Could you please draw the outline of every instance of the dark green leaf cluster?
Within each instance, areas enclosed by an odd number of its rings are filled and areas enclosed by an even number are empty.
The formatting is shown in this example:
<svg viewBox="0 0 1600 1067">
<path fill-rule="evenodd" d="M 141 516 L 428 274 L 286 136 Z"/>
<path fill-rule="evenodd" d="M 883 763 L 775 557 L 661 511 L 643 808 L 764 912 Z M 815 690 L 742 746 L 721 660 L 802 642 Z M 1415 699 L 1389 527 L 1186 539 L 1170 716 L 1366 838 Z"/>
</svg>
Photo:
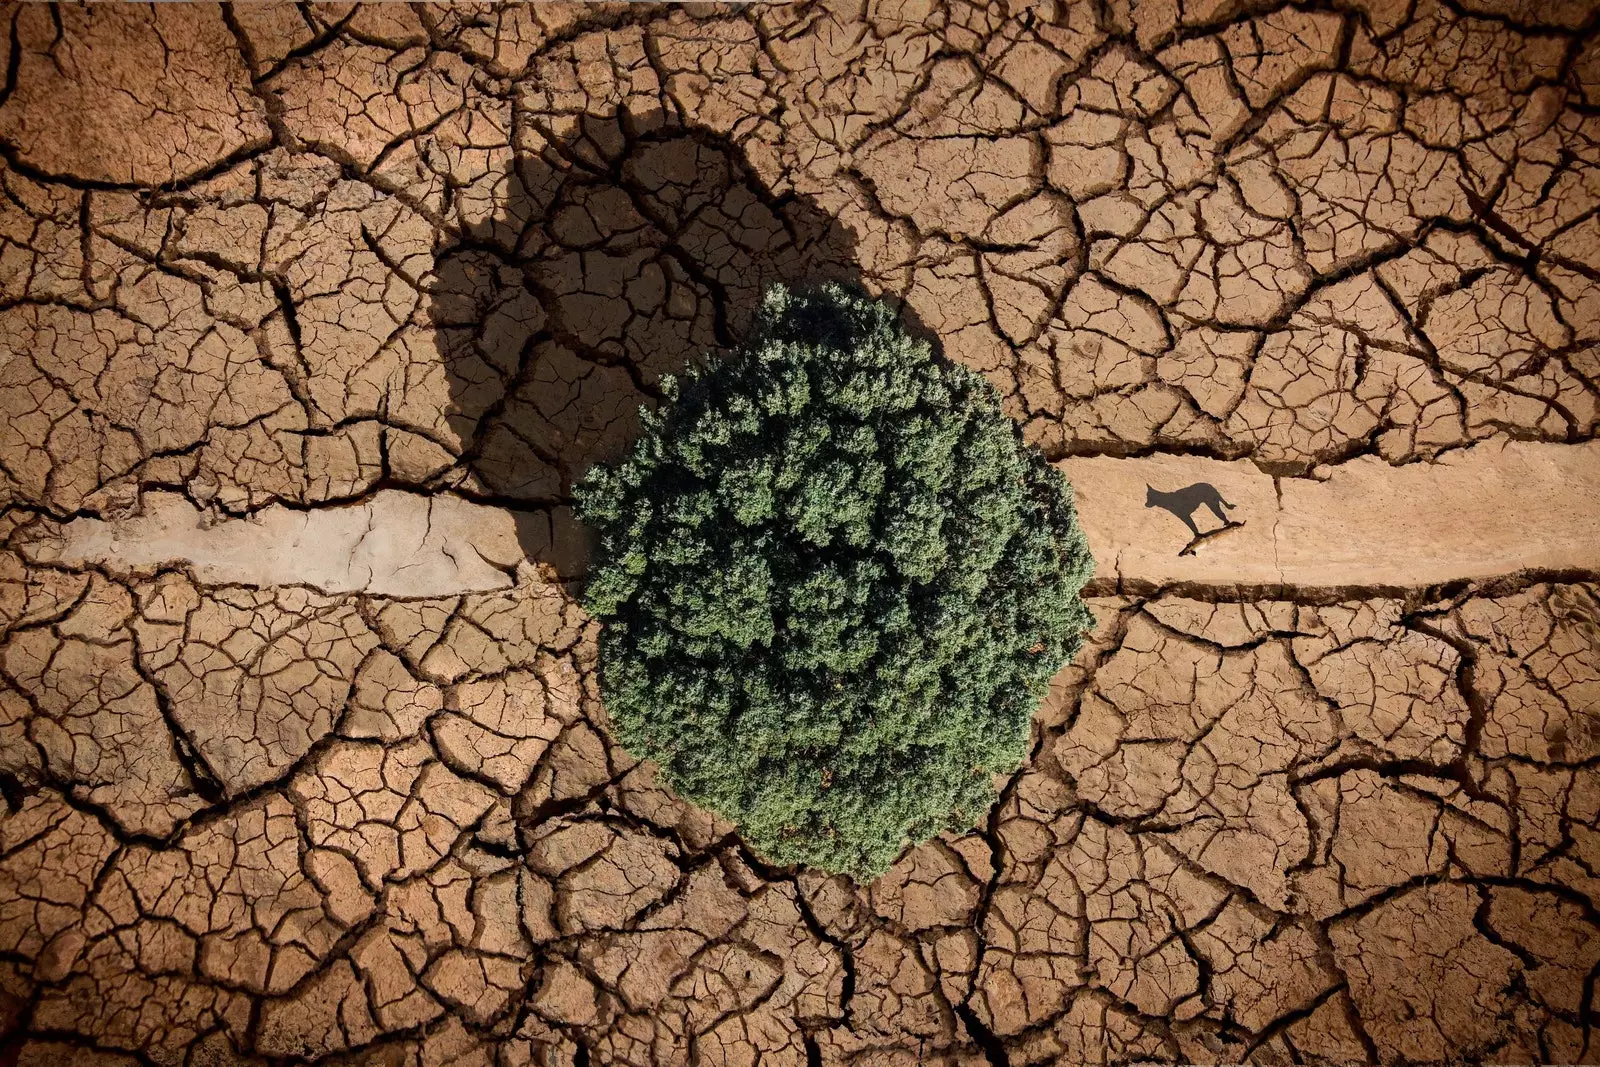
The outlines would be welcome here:
<svg viewBox="0 0 1600 1067">
<path fill-rule="evenodd" d="M 1075 653 L 1090 620 L 1079 594 L 1093 569 L 1064 478 L 1022 441 L 986 379 L 945 361 L 905 333 L 892 309 L 852 289 L 830 286 L 803 294 L 776 287 L 767 294 L 753 339 L 735 359 L 667 385 L 668 403 L 648 414 L 634 453 L 617 467 L 594 469 L 579 488 L 580 515 L 601 537 L 585 603 L 605 624 L 601 639 L 603 693 L 619 739 L 633 753 L 656 761 L 678 794 L 733 819 L 748 842 L 770 859 L 866 877 L 884 871 L 905 844 L 975 823 L 994 799 L 993 775 L 1013 770 L 1026 755 L 1032 713 L 1051 676 Z"/>
</svg>

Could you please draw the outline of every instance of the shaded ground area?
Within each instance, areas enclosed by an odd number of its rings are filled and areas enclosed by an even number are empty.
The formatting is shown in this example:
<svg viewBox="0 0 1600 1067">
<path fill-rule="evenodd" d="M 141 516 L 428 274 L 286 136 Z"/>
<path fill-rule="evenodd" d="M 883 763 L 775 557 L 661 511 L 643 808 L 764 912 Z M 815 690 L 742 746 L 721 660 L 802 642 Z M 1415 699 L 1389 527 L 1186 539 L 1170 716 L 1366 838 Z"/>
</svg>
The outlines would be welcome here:
<svg viewBox="0 0 1600 1067">
<path fill-rule="evenodd" d="M 1523 441 L 1586 449 L 1600 418 L 1600 42 L 1586 4 L 1425 0 L 1313 10 L 1270 4 L 853 7 L 5 7 L 0 101 L 0 1061 L 30 1064 L 1028 1064 L 1138 1061 L 1592 1061 L 1600 955 L 1600 576 L 1586 571 L 1407 589 L 1156 587 L 1096 599 L 1096 636 L 1040 709 L 1036 751 L 979 830 L 919 846 L 873 886 L 764 866 L 725 824 L 672 798 L 608 739 L 594 673 L 594 630 L 563 583 L 582 563 L 566 495 L 585 465 L 625 441 L 633 407 L 668 372 L 729 340 L 767 280 L 842 276 L 895 299 L 957 359 L 990 375 L 1028 436 L 1054 459 L 1168 454 L 1247 462 L 1280 481 L 1337 476 L 1345 463 L 1423 464 Z M 389 490 L 510 509 L 525 560 L 493 559 L 497 589 L 418 598 L 218 584 L 177 566 L 129 573 L 31 560 L 22 546 L 71 518 L 128 516 L 159 490 L 218 516 L 358 506 Z"/>
</svg>

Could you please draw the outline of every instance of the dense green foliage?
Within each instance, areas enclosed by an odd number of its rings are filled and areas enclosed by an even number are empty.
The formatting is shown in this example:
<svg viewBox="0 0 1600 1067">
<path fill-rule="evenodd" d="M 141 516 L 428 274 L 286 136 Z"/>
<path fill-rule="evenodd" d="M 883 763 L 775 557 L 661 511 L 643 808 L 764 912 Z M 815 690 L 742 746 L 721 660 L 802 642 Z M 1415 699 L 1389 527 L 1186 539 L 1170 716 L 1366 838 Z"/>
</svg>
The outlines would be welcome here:
<svg viewBox="0 0 1600 1067">
<path fill-rule="evenodd" d="M 748 842 L 774 862 L 799 862 L 863 877 L 883 872 L 906 843 L 973 824 L 994 800 L 993 774 L 1014 769 L 1026 754 L 1031 715 L 1051 676 L 1074 654 L 1090 621 L 1079 594 L 1093 569 L 1064 478 L 1022 441 L 987 380 L 941 359 L 905 333 L 891 309 L 853 290 L 832 286 L 808 293 L 769 291 L 752 342 L 733 360 L 667 384 L 667 404 L 644 415 L 644 431 L 629 459 L 615 467 L 594 469 L 579 488 L 580 515 L 601 537 L 585 600 L 601 621 L 602 690 L 618 736 L 631 752 L 657 761 L 680 795 L 732 818 Z"/>
</svg>

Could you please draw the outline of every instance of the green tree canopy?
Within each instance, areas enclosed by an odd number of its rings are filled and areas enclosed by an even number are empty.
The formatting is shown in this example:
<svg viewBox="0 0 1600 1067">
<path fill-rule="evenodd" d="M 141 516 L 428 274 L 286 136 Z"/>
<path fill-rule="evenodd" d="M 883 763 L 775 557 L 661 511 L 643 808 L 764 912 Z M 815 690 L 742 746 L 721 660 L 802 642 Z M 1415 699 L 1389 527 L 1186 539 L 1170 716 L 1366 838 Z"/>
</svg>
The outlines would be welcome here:
<svg viewBox="0 0 1600 1067">
<path fill-rule="evenodd" d="M 891 308 L 849 288 L 830 286 L 801 294 L 777 286 L 767 294 L 752 338 L 735 358 L 666 384 L 667 403 L 643 416 L 643 431 L 631 455 L 617 466 L 595 468 L 578 488 L 580 517 L 598 532 L 600 546 L 584 599 L 604 625 L 601 641 L 601 687 L 620 742 L 636 755 L 654 760 L 680 796 L 728 816 L 756 850 L 778 863 L 802 863 L 863 878 L 883 872 L 906 844 L 976 822 L 994 800 L 993 774 L 1012 771 L 1027 754 L 1031 716 L 1052 675 L 1075 653 L 1091 620 L 1079 594 L 1093 569 L 1065 479 L 1022 441 L 985 378 L 941 359 L 905 332 Z"/>
</svg>

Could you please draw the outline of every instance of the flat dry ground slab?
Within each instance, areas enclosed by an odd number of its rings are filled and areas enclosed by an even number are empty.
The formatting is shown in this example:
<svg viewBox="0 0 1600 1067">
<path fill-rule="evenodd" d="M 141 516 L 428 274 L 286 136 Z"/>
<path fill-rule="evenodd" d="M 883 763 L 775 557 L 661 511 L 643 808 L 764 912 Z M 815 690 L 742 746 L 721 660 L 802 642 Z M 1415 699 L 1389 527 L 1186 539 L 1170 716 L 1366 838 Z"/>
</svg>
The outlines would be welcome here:
<svg viewBox="0 0 1600 1067">
<path fill-rule="evenodd" d="M 1063 463 L 1209 463 L 1265 480 L 1248 503 L 1372 531 L 1335 491 L 1355 479 L 1398 507 L 1418 469 L 1507 471 L 1493 456 L 1590 447 L 1600 404 L 1600 49 L 1590 4 L 1569 0 L 1355 1 L 1336 13 L 1250 3 L 745 8 L 5 7 L 0 19 L 0 830 L 0 1062 L 51 1065 L 385 1064 L 1031 1064 L 1115 1061 L 1594 1060 L 1600 945 L 1600 615 L 1593 566 L 1516 564 L 1492 583 L 1478 572 L 1255 582 L 1232 572 L 1096 586 L 1097 632 L 1040 710 L 1034 754 L 979 830 L 919 846 L 873 886 L 762 864 L 727 825 L 678 801 L 609 740 L 595 678 L 595 628 L 557 578 L 582 566 L 568 505 L 574 476 L 624 446 L 661 376 L 738 336 L 766 283 L 837 277 L 894 297 L 953 357 L 989 375 L 1030 440 Z M 148 515 L 145 505 L 327 533 L 311 556 L 265 553 L 252 586 L 207 563 L 114 568 L 36 551 L 66 521 Z M 1539 543 L 1539 516 L 1453 475 L 1460 488 L 1436 499 L 1501 547 Z M 366 516 L 389 531 L 389 492 L 439 498 L 400 532 L 429 549 L 420 572 L 365 540 Z M 465 502 L 497 509 L 473 558 L 436 552 Z M 1181 549 L 1189 533 L 1131 484 L 1121 507 Z M 1269 520 L 1253 514 L 1182 561 L 1260 560 L 1227 546 Z"/>
</svg>

